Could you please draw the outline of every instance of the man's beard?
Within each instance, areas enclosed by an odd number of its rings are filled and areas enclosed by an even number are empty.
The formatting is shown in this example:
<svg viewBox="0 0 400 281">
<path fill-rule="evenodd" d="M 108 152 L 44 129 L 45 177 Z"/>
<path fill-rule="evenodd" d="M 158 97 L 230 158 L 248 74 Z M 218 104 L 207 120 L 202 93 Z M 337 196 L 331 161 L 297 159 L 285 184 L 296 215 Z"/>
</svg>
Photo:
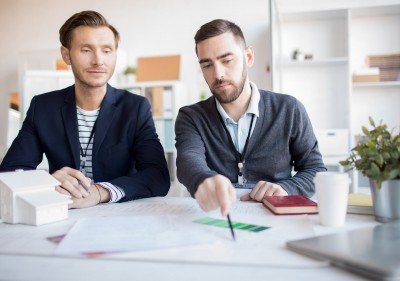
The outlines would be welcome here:
<svg viewBox="0 0 400 281">
<path fill-rule="evenodd" d="M 215 98 L 222 104 L 225 104 L 230 103 L 234 101 L 239 98 L 239 97 L 243 91 L 246 80 L 247 74 L 247 72 L 245 68 L 243 68 L 241 79 L 238 84 L 235 84 L 234 81 L 230 80 L 218 79 L 213 83 L 211 88 L 210 89 Z M 214 89 L 219 85 L 224 83 L 227 83 L 232 86 L 233 86 L 233 90 L 229 91 L 228 90 L 224 90 L 219 92 Z"/>
</svg>

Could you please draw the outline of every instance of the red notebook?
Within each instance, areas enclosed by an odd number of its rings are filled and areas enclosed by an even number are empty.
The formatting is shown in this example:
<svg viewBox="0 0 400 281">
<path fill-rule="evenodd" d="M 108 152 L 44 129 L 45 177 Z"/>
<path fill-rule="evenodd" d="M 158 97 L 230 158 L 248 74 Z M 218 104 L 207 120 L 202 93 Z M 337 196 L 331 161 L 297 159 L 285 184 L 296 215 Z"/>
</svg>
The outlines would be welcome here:
<svg viewBox="0 0 400 281">
<path fill-rule="evenodd" d="M 317 203 L 301 195 L 291 195 L 289 196 L 264 196 L 262 202 L 270 211 L 276 215 L 286 215 L 307 214 L 317 214 L 318 210 Z"/>
</svg>

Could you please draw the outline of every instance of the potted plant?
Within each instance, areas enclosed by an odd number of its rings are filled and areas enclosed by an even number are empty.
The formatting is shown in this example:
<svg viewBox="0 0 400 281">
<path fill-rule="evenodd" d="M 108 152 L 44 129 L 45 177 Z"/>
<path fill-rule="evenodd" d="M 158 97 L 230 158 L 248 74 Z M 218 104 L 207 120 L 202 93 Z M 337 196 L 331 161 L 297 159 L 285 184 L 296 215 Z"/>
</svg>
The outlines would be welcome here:
<svg viewBox="0 0 400 281">
<path fill-rule="evenodd" d="M 370 179 L 370 184 L 373 203 L 374 207 L 375 217 L 376 221 L 385 222 L 400 219 L 400 134 L 388 131 L 387 126 L 381 121 L 377 126 L 371 117 L 369 117 L 369 122 L 372 127 L 371 131 L 363 126 L 361 131 L 366 135 L 360 138 L 356 146 L 352 148 L 350 156 L 346 160 L 338 162 L 343 166 L 347 166 L 351 169 L 359 170 L 362 174 Z"/>
<path fill-rule="evenodd" d="M 127 67 L 124 71 L 124 73 L 126 80 L 127 83 L 134 83 L 136 80 L 136 68 L 131 66 L 127 66 Z"/>
</svg>

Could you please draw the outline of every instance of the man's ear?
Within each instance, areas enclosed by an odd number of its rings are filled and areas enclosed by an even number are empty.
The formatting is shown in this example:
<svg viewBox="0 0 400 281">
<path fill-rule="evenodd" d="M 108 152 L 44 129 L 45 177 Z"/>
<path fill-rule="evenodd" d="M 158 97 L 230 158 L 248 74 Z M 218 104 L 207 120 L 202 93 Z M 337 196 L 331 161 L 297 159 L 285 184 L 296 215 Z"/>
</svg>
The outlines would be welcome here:
<svg viewBox="0 0 400 281">
<path fill-rule="evenodd" d="M 252 66 L 254 62 L 254 51 L 252 47 L 253 46 L 248 46 L 248 48 L 247 46 L 245 50 L 246 62 L 248 67 Z"/>
<path fill-rule="evenodd" d="M 71 65 L 71 63 L 69 51 L 66 47 L 62 46 L 61 47 L 61 53 L 63 61 L 68 65 Z"/>
</svg>

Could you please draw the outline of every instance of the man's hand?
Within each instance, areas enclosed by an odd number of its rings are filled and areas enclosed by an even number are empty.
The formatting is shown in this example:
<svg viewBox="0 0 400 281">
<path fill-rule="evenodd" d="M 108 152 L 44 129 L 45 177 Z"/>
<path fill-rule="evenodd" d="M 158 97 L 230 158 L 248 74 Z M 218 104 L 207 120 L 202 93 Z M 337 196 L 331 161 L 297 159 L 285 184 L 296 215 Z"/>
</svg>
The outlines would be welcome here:
<svg viewBox="0 0 400 281">
<path fill-rule="evenodd" d="M 54 177 L 61 183 L 60 187 L 66 191 L 70 195 L 75 198 L 85 198 L 89 196 L 89 194 L 82 185 L 89 189 L 91 186 L 91 179 L 86 177 L 78 170 L 73 169 L 68 167 L 64 167 L 59 170 L 55 171 L 52 175 Z M 61 192 L 58 188 L 57 190 Z"/>
<path fill-rule="evenodd" d="M 236 200 L 236 192 L 232 184 L 229 179 L 221 175 L 215 175 L 217 176 L 210 177 L 206 179 L 199 185 L 197 190 L 195 194 L 195 197 L 201 208 L 205 211 L 209 211 L 217 209 L 219 206 L 221 209 L 221 215 L 226 216 L 229 212 L 230 207 Z"/>
<path fill-rule="evenodd" d="M 285 196 L 289 194 L 280 186 L 280 185 L 264 181 L 259 181 L 255 186 L 250 193 L 241 196 L 240 199 L 242 201 L 247 201 L 254 200 L 260 202 L 261 202 L 264 196 Z"/>
<path fill-rule="evenodd" d="M 98 191 L 96 186 L 94 184 L 90 186 L 89 191 L 89 196 L 80 198 L 72 197 L 70 193 L 66 190 L 60 186 L 56 186 L 56 190 L 61 193 L 71 197 L 72 203 L 68 205 L 69 210 L 70 209 L 77 209 L 90 207 L 95 206 L 100 203 L 100 195 Z M 104 189 L 105 188 L 99 187 L 100 188 Z"/>
</svg>

